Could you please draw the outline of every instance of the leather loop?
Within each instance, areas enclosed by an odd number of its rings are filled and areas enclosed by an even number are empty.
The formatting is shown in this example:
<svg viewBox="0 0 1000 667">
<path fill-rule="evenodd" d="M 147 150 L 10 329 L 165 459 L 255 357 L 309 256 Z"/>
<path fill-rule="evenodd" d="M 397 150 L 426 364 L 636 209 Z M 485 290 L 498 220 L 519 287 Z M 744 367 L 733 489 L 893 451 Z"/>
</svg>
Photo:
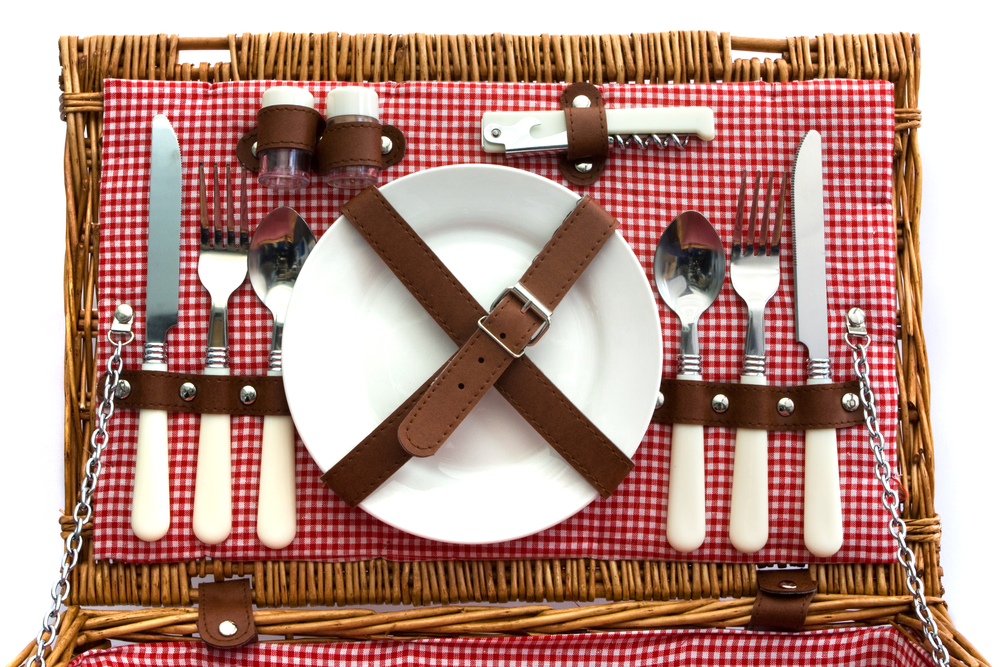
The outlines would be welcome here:
<svg viewBox="0 0 1000 667">
<path fill-rule="evenodd" d="M 119 379 L 128 383 L 129 394 L 117 398 L 118 406 L 131 409 L 156 409 L 171 412 L 246 415 L 289 415 L 289 409 L 285 395 L 281 376 L 222 376 L 187 374 L 174 372 L 123 370 Z M 239 398 L 243 387 L 252 387 L 257 398 L 247 405 Z M 190 402 L 181 397 L 181 387 L 186 383 L 193 385 L 195 393 Z"/>
<path fill-rule="evenodd" d="M 477 321 L 487 313 L 415 232 L 375 188 L 368 188 L 342 206 L 342 212 L 418 301 L 457 345 L 464 343 L 477 329 Z M 608 497 L 635 465 L 545 377 L 528 356 L 513 361 L 494 387 L 526 421 L 580 474 L 604 497 Z M 324 474 L 323 481 L 349 505 L 356 506 L 412 456 L 399 445 L 397 431 L 405 416 L 430 385 L 428 380 L 347 455 Z"/>
<path fill-rule="evenodd" d="M 257 641 L 257 632 L 254 620 L 250 579 L 236 579 L 227 581 L 200 584 L 198 588 L 198 632 L 204 642 L 212 648 L 221 649 L 229 649 L 241 646 Z"/>
<path fill-rule="evenodd" d="M 238 160 L 245 169 L 252 173 L 258 173 L 260 168 L 259 159 L 256 154 L 256 147 L 258 132 L 257 126 L 241 137 L 236 146 L 236 155 Z"/>
<path fill-rule="evenodd" d="M 452 358 L 399 428 L 398 435 L 403 448 L 415 456 L 432 455 L 460 424 L 499 377 L 525 348 L 546 321 L 520 297 L 508 292 Z M 594 258 L 618 226 L 618 221 L 586 196 L 555 232 L 518 283 L 533 298 L 539 299 L 543 307 L 553 312 L 565 295 Z"/>
<path fill-rule="evenodd" d="M 756 569 L 758 593 L 752 609 L 751 616 L 747 629 L 798 632 L 804 628 L 809 606 L 817 590 L 817 586 L 807 568 L 789 567 L 782 567 L 778 569 Z"/>
<path fill-rule="evenodd" d="M 405 136 L 401 130 L 393 125 L 383 124 L 381 132 L 382 136 L 388 138 L 392 145 L 391 149 L 389 152 L 382 155 L 382 168 L 386 169 L 399 163 L 403 158 L 405 154 L 407 144 Z"/>
<path fill-rule="evenodd" d="M 257 135 L 257 153 L 273 148 L 290 148 L 301 149 L 313 153 L 319 136 L 325 126 L 325 120 L 321 114 L 314 109 L 297 105 L 273 105 L 260 108 L 257 115 L 258 124 Z"/>
<path fill-rule="evenodd" d="M 318 168 L 321 174 L 333 168 L 348 166 L 369 166 L 382 167 L 383 159 L 381 149 L 382 125 L 375 121 L 363 121 L 339 122 L 329 121 L 316 147 Z"/>
<path fill-rule="evenodd" d="M 664 378 L 661 382 L 660 390 L 664 397 L 664 405 L 653 412 L 653 421 L 670 424 L 677 423 L 734 428 L 748 428 L 772 431 L 844 428 L 864 423 L 864 411 L 859 407 L 852 412 L 843 407 L 843 396 L 850 393 L 860 397 L 860 385 L 858 381 L 789 387 L 677 380 Z M 786 416 L 780 413 L 777 407 L 781 399 L 791 399 L 795 411 Z M 729 408 L 719 413 L 712 407 L 715 396 L 725 396 Z"/>
<path fill-rule="evenodd" d="M 576 83 L 567 87 L 560 96 L 560 104 L 566 116 L 567 136 L 567 153 L 559 159 L 559 167 L 562 174 L 571 183 L 581 186 L 589 186 L 596 182 L 603 172 L 608 151 L 609 136 L 605 109 L 600 91 L 590 83 Z M 581 97 L 588 101 L 588 106 L 574 106 L 574 100 Z"/>
</svg>

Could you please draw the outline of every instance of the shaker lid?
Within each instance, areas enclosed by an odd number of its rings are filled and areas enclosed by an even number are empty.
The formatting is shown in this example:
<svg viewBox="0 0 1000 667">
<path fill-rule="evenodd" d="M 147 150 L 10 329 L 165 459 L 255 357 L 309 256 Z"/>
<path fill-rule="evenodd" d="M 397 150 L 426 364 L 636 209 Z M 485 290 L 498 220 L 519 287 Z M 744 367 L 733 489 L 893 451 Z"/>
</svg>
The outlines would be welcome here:
<svg viewBox="0 0 1000 667">
<path fill-rule="evenodd" d="M 335 87 L 327 96 L 326 118 L 329 119 L 336 116 L 345 115 L 354 115 L 367 116 L 379 120 L 379 100 L 378 95 L 375 91 L 368 88 L 356 86 Z"/>
<path fill-rule="evenodd" d="M 300 88 L 288 86 L 271 87 L 265 91 L 262 96 L 262 107 L 281 105 L 294 105 L 314 108 L 314 96 L 307 90 Z"/>
</svg>

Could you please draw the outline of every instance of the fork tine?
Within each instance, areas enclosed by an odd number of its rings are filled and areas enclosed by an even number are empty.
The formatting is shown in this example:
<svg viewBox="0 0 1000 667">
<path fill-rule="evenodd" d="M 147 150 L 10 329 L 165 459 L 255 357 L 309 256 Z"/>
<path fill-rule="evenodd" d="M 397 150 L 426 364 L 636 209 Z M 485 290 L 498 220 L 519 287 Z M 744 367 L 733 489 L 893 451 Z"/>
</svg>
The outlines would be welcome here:
<svg viewBox="0 0 1000 667">
<path fill-rule="evenodd" d="M 769 249 L 768 244 L 768 234 L 770 223 L 770 215 L 771 201 L 773 194 L 774 174 L 772 170 L 769 175 L 764 203 L 763 213 L 760 231 L 760 237 L 757 252 L 761 254 L 768 253 Z"/>
<path fill-rule="evenodd" d="M 247 194 L 246 175 L 247 171 L 244 167 L 241 171 L 240 217 L 238 226 L 240 231 L 239 238 L 240 245 L 245 248 L 249 249 L 249 225 L 247 211 Z"/>
<path fill-rule="evenodd" d="M 775 223 L 771 241 L 771 252 L 776 253 L 780 251 L 780 239 L 782 227 L 787 183 L 787 172 L 783 172 L 782 177 Z"/>
<path fill-rule="evenodd" d="M 226 178 L 227 222 L 226 227 L 227 249 L 232 250 L 236 250 L 236 232 L 234 216 L 234 204 L 232 192 L 232 188 L 231 169 L 229 163 L 226 166 Z"/>
<path fill-rule="evenodd" d="M 746 187 L 746 168 L 742 170 L 740 190 L 738 198 L 736 217 L 734 222 L 733 241 L 734 249 L 739 247 L 742 255 L 742 230 L 743 222 Z"/>
<path fill-rule="evenodd" d="M 221 215 L 221 201 L 219 187 L 219 182 L 218 163 L 213 164 L 213 196 L 214 194 L 212 227 L 214 234 L 214 247 L 220 250 L 223 246 L 223 235 Z"/>
<path fill-rule="evenodd" d="M 199 163 L 199 187 L 200 209 L 200 245 L 202 249 L 210 247 L 211 241 L 211 232 L 208 221 L 206 197 L 206 187 L 204 169 L 204 163 Z"/>
<path fill-rule="evenodd" d="M 757 170 L 754 182 L 754 188 L 746 246 L 747 250 L 756 254 L 757 238 L 756 230 L 757 224 L 758 203 L 760 192 L 761 171 Z"/>
</svg>

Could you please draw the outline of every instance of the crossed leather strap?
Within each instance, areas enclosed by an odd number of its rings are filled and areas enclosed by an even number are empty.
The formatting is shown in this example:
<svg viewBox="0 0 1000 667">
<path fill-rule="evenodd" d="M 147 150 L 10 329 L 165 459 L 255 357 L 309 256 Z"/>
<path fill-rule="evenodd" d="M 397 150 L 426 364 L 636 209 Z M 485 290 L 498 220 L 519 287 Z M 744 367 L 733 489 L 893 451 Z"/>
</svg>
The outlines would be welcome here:
<svg viewBox="0 0 1000 667">
<path fill-rule="evenodd" d="M 553 448 L 603 496 L 608 497 L 635 465 L 522 353 L 544 333 L 552 312 L 617 227 L 618 222 L 590 197 L 584 197 L 558 228 L 517 284 L 503 293 L 488 314 L 375 187 L 370 187 L 345 204 L 341 211 L 388 266 L 460 349 L 429 379 L 348 454 L 322 476 L 323 481 L 349 505 L 356 506 L 413 456 L 432 456 L 492 385 Z"/>
</svg>

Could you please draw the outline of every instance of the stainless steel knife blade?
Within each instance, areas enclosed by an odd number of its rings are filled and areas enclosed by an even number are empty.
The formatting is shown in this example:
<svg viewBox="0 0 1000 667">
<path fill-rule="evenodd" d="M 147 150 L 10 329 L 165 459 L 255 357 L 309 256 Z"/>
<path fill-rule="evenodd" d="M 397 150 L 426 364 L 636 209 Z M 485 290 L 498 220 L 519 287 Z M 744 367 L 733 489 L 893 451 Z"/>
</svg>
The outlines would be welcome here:
<svg viewBox="0 0 1000 667">
<path fill-rule="evenodd" d="M 831 382 L 828 333 L 825 227 L 823 196 L 822 141 L 819 133 L 812 129 L 803 138 L 797 151 L 792 180 L 794 274 L 796 338 L 808 348 L 807 384 L 826 384 Z M 806 431 L 804 444 L 805 454 L 803 477 L 803 538 L 808 551 L 819 557 L 828 557 L 840 550 L 843 542 L 843 514 L 841 506 L 837 433 L 835 429 L 815 429 Z"/>
<path fill-rule="evenodd" d="M 146 321 L 146 337 L 142 370 L 167 371 L 166 338 L 168 330 L 178 323 L 180 271 L 181 197 L 181 158 L 178 140 L 166 115 L 156 115 L 151 122 L 152 142 L 151 146 L 147 254 Z M 171 519 L 169 481 L 168 417 L 165 410 L 142 409 L 139 414 L 131 520 L 133 533 L 143 541 L 157 541 L 169 531 Z"/>
</svg>

